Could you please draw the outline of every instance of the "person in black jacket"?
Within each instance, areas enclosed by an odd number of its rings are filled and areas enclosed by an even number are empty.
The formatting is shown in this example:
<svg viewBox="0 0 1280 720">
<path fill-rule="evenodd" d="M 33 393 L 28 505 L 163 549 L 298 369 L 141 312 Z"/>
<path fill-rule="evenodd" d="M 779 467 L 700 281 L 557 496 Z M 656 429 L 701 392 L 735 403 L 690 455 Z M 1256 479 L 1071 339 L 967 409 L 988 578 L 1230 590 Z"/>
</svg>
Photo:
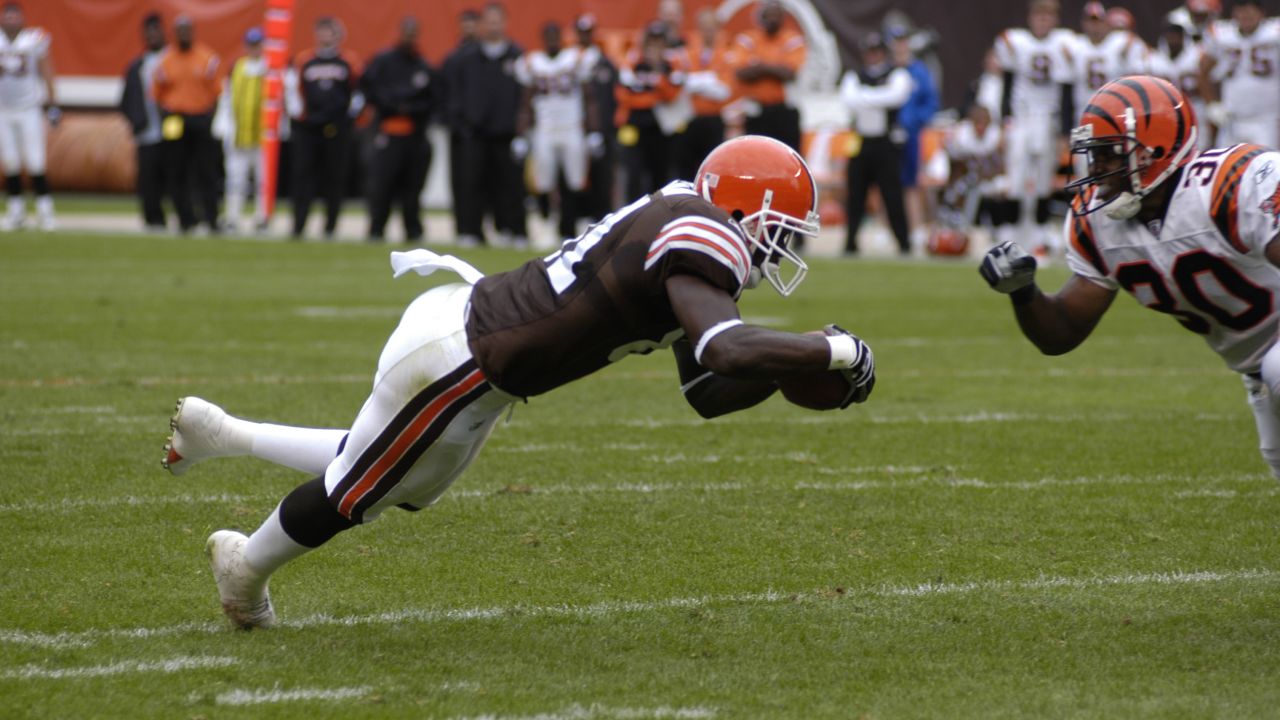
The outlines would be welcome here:
<svg viewBox="0 0 1280 720">
<path fill-rule="evenodd" d="M 355 96 L 361 70 L 359 62 L 354 55 L 340 49 L 343 28 L 333 17 L 321 17 L 314 26 L 315 48 L 304 52 L 295 58 L 289 76 L 292 124 L 292 148 L 294 212 L 293 239 L 302 239 L 312 203 L 318 193 L 322 195 L 326 209 L 324 231 L 325 238 L 332 238 L 336 228 L 347 179 L 347 166 L 350 152 L 353 116 L 362 108 Z"/>
<path fill-rule="evenodd" d="M 457 103 L 453 102 L 454 94 L 459 86 L 458 77 L 458 67 L 460 59 L 470 47 L 477 42 L 479 14 L 476 10 L 469 8 L 463 10 L 458 17 L 459 44 L 443 61 L 440 74 L 442 87 L 437 87 L 437 97 L 444 108 L 444 120 L 449 132 L 449 169 L 451 196 L 454 200 L 455 234 L 461 231 L 457 230 L 459 220 L 456 199 L 464 195 L 463 182 L 466 176 L 463 160 L 463 134 L 461 128 L 462 123 Z"/>
<path fill-rule="evenodd" d="M 420 214 L 420 199 L 431 160 L 431 147 L 424 132 L 435 105 L 435 72 L 416 48 L 420 25 L 415 17 L 405 17 L 400 24 L 400 36 L 396 46 L 376 56 L 370 63 L 363 78 L 362 91 L 375 112 L 375 134 L 369 173 L 369 240 L 378 242 L 383 239 L 393 197 L 400 208 L 407 242 L 421 242 L 424 230 Z"/>
<path fill-rule="evenodd" d="M 513 141 L 516 136 L 516 120 L 524 91 L 515 76 L 515 64 L 524 51 L 506 36 L 506 11 L 500 3 L 489 3 L 482 12 L 479 39 L 458 57 L 455 91 L 450 94 L 451 112 L 459 121 L 464 176 L 459 197 L 455 198 L 455 210 L 458 221 L 458 244 L 466 246 L 481 244 L 485 197 L 492 198 L 495 227 L 501 237 L 519 247 L 527 246 L 523 161 L 514 157 Z"/>
<path fill-rule="evenodd" d="M 131 126 L 135 142 L 137 162 L 137 191 L 141 205 L 144 224 L 148 230 L 161 231 L 167 226 L 162 201 L 165 169 L 162 156 L 162 139 L 160 115 L 151 90 L 155 70 L 165 49 L 166 38 L 162 20 L 158 14 L 152 13 L 144 18 L 142 28 L 145 51 L 128 66 L 124 79 L 124 87 L 119 109 Z"/>
</svg>

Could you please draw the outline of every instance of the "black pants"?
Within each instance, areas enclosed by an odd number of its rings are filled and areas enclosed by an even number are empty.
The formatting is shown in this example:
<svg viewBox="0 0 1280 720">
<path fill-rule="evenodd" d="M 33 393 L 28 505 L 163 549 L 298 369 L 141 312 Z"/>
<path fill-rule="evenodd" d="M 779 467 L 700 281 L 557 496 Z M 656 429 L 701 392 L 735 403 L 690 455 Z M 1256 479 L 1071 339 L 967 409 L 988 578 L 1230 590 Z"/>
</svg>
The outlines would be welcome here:
<svg viewBox="0 0 1280 720">
<path fill-rule="evenodd" d="M 624 149 L 624 160 L 626 172 L 627 202 L 656 191 L 673 178 L 670 160 L 670 139 L 656 124 L 650 125 L 636 126 L 638 137 L 636 144 Z"/>
<path fill-rule="evenodd" d="M 164 228 L 166 221 L 162 200 L 165 177 L 164 151 L 162 142 L 137 146 L 137 176 L 136 187 L 141 206 L 144 223 L 149 228 Z"/>
<path fill-rule="evenodd" d="M 853 253 L 858 251 L 857 235 L 865 213 L 868 190 L 873 182 L 878 186 L 891 227 L 901 253 L 906 254 L 910 251 L 907 222 L 904 204 L 901 171 L 901 146 L 893 143 L 887 137 L 863 138 L 860 153 L 850 160 L 847 171 L 847 227 L 846 252 Z"/>
<path fill-rule="evenodd" d="M 709 116 L 699 116 L 692 119 L 683 135 L 683 144 L 679 151 L 679 156 L 677 161 L 679 178 L 693 181 L 699 167 L 708 154 L 724 141 L 725 125 L 723 120 L 718 114 Z"/>
<path fill-rule="evenodd" d="M 763 105 L 760 114 L 753 117 L 747 117 L 744 124 L 744 129 L 747 134 L 755 134 L 762 135 L 776 139 L 786 144 L 800 153 L 801 130 L 798 110 L 785 104 Z"/>
<path fill-rule="evenodd" d="M 166 176 L 174 206 L 179 218 L 180 228 L 185 233 L 202 221 L 212 230 L 218 230 L 219 201 L 222 187 L 219 177 L 219 147 L 211 134 L 212 114 L 182 115 L 183 133 L 178 139 L 163 141 L 162 148 L 163 161 L 167 169 Z M 201 211 L 198 218 L 193 207 L 193 194 Z"/>
<path fill-rule="evenodd" d="M 393 200 L 400 209 L 407 242 L 421 242 L 424 233 L 420 209 L 420 198 L 431 162 L 432 149 L 423 132 L 419 131 L 403 136 L 379 134 L 375 137 L 368 178 L 369 213 L 370 217 L 369 238 L 375 240 L 383 239 Z"/>
<path fill-rule="evenodd" d="M 580 214 L 593 220 L 598 220 L 614 210 L 615 206 L 614 198 L 615 172 L 618 153 L 615 139 L 609 134 L 617 134 L 610 128 L 606 133 L 604 151 L 600 157 L 592 157 L 589 162 L 588 186 L 583 194 Z"/>
<path fill-rule="evenodd" d="M 293 125 L 291 161 L 293 166 L 293 235 L 298 238 L 303 234 L 313 201 L 319 193 L 325 204 L 324 234 L 327 238 L 333 235 L 338 221 L 347 180 L 346 174 L 351 142 L 350 126 L 344 123 L 312 124 L 299 122 Z"/>
<path fill-rule="evenodd" d="M 464 178 L 461 195 L 454 199 L 458 234 L 483 238 L 483 218 L 486 205 L 492 206 L 494 224 L 497 231 L 518 239 L 527 237 L 524 203 L 526 193 L 523 175 L 523 163 L 516 163 L 511 154 L 512 136 L 487 137 L 472 135 L 462 140 L 462 164 Z"/>
</svg>

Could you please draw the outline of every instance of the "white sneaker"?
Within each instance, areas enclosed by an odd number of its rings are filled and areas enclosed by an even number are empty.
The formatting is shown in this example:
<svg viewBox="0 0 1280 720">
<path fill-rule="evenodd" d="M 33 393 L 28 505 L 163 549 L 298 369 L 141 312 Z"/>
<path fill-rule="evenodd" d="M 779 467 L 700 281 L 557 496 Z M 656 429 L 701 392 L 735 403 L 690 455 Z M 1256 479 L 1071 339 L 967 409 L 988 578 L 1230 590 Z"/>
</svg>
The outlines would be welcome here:
<svg viewBox="0 0 1280 720">
<path fill-rule="evenodd" d="M 21 228 L 25 221 L 25 217 L 21 215 L 6 214 L 0 217 L 0 232 L 12 232 Z"/>
<path fill-rule="evenodd" d="M 39 229 L 44 232 L 52 232 L 56 230 L 56 221 L 54 215 L 45 215 L 40 218 L 39 225 Z"/>
<path fill-rule="evenodd" d="M 244 557 L 244 547 L 249 539 L 243 533 L 221 529 L 213 533 L 207 540 L 206 551 L 218 591 L 223 611 L 234 625 L 241 629 L 268 628 L 274 625 L 276 619 L 267 588 L 267 581 L 259 577 L 248 566 Z"/>
<path fill-rule="evenodd" d="M 165 454 L 161 462 L 162 466 L 176 476 L 184 474 L 192 465 L 210 458 L 247 454 L 252 440 L 222 408 L 198 397 L 185 397 L 178 400 L 170 424 L 172 431 L 164 448 Z"/>
</svg>

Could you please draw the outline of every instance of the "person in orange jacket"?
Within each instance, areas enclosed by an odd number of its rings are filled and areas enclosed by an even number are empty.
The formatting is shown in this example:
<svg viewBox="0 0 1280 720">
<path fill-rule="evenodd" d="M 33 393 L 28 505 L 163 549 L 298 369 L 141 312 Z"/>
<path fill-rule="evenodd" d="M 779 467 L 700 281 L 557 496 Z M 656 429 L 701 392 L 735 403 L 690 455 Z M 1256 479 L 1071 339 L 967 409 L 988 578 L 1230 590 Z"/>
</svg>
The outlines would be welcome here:
<svg viewBox="0 0 1280 720">
<path fill-rule="evenodd" d="M 627 178 L 627 196 L 634 197 L 654 192 L 673 178 L 670 159 L 670 132 L 663 128 L 656 110 L 658 105 L 676 100 L 683 83 L 683 76 L 666 56 L 667 42 L 667 26 L 659 20 L 647 26 L 639 58 L 635 63 L 621 70 L 615 93 L 618 105 L 615 117 L 619 140 L 624 152 L 623 160 Z"/>
</svg>

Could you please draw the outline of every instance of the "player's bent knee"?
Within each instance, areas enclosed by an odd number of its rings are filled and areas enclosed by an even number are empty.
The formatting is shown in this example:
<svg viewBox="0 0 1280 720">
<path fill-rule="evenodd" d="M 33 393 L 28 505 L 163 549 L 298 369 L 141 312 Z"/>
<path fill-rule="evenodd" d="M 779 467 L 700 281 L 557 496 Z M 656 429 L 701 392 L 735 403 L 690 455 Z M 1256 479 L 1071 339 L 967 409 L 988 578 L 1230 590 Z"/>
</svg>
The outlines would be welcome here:
<svg viewBox="0 0 1280 720">
<path fill-rule="evenodd" d="M 318 547 L 339 533 L 360 523 L 341 514 L 329 497 L 325 487 L 323 475 L 300 485 L 281 501 L 279 517 L 281 524 L 287 534 L 295 541 L 307 547 Z"/>
</svg>

